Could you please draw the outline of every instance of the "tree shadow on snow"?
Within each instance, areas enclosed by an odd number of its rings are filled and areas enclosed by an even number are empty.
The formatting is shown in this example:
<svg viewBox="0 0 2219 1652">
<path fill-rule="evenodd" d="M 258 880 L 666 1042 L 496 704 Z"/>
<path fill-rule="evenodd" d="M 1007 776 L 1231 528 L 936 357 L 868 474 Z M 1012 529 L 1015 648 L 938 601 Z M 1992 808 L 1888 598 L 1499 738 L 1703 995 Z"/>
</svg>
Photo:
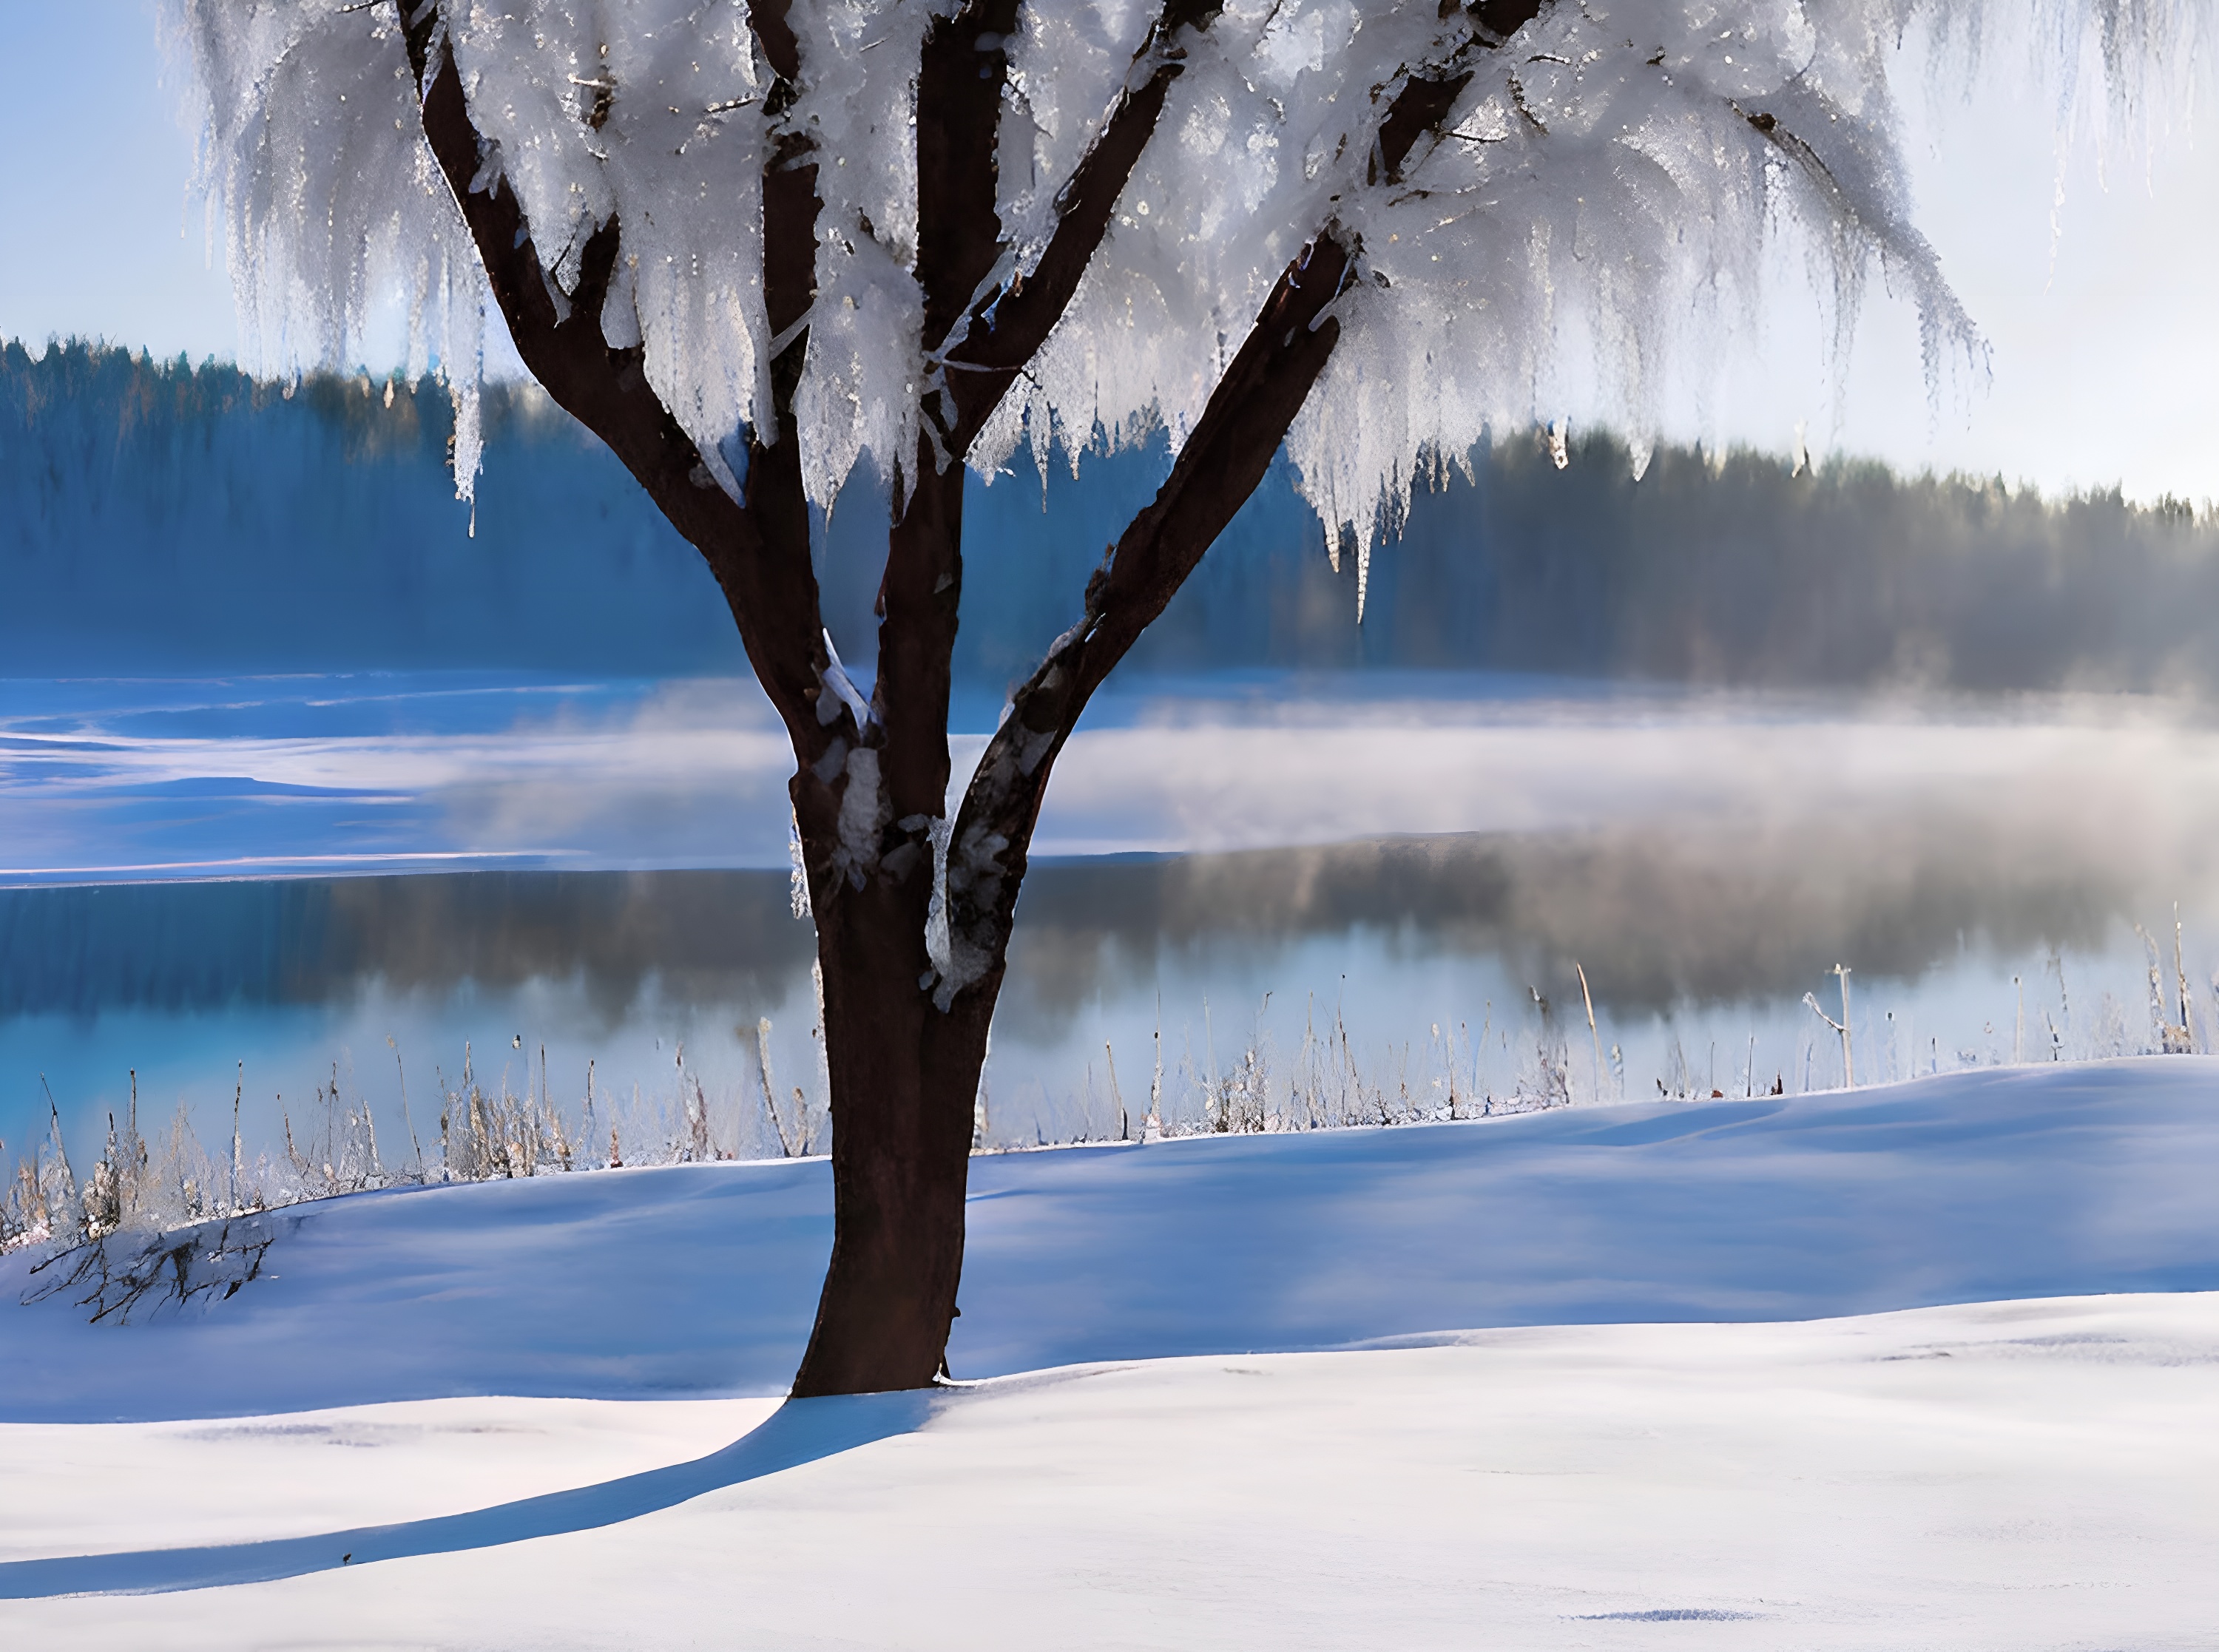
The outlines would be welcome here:
<svg viewBox="0 0 2219 1652">
<path fill-rule="evenodd" d="M 600 1483 L 443 1517 L 265 1542 L 66 1556 L 0 1563 L 0 1600 L 90 1593 L 153 1593 L 272 1581 L 380 1561 L 474 1550 L 610 1525 L 668 1508 L 712 1491 L 783 1471 L 917 1429 L 927 1420 L 942 1396 L 934 1390 L 790 1401 L 741 1439 L 704 1457 Z"/>
</svg>

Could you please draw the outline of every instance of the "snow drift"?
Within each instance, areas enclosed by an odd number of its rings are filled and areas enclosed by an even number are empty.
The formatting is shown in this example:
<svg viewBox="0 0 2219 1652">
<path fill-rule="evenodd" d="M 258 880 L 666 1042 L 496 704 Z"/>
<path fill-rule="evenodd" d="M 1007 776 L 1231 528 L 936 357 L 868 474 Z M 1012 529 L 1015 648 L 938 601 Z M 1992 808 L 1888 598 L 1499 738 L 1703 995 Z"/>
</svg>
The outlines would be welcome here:
<svg viewBox="0 0 2219 1652">
<path fill-rule="evenodd" d="M 973 1160 L 963 1294 L 949 1361 L 967 1379 L 1088 1361 L 1310 1349 L 1475 1326 L 1636 1321 L 1793 1319 L 2036 1295 L 2219 1288 L 2219 1220 L 2206 1192 L 2219 1149 L 2219 1059 L 2176 1059 L 1952 1074 L 1912 1084 L 1808 1097 L 1574 1109 L 1473 1124 L 1180 1140 L 1138 1146 L 982 1156 Z M 0 1421 L 213 1417 L 470 1394 L 623 1399 L 782 1393 L 805 1341 L 831 1237 L 828 1167 L 819 1160 L 630 1171 L 355 1196 L 280 1210 L 261 1278 L 211 1309 L 94 1326 L 60 1298 L 19 1308 L 28 1260 L 0 1260 Z"/>
</svg>

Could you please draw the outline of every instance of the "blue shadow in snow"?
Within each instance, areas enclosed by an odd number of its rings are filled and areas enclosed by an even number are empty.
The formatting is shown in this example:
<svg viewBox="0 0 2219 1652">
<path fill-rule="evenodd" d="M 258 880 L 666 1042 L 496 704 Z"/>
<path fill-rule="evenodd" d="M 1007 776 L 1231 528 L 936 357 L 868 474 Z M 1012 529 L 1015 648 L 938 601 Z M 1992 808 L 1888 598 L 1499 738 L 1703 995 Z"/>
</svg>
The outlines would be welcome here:
<svg viewBox="0 0 2219 1652">
<path fill-rule="evenodd" d="M 917 1429 L 927 1420 L 940 1396 L 933 1390 L 791 1401 L 734 1444 L 699 1459 L 607 1481 L 449 1516 L 266 1542 L 68 1556 L 0 1563 L 0 1600 L 90 1593 L 154 1593 L 272 1581 L 382 1561 L 474 1550 L 610 1525 L 670 1507 L 714 1490 L 766 1476 Z"/>
</svg>

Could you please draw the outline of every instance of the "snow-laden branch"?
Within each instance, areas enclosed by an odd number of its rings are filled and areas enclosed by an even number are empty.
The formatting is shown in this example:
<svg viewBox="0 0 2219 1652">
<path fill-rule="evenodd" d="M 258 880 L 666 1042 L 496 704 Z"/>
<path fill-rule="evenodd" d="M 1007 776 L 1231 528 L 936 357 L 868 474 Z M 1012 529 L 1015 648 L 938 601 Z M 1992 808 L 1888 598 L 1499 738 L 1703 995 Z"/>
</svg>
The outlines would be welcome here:
<svg viewBox="0 0 2219 1652">
<path fill-rule="evenodd" d="M 984 980 L 989 1002 L 1008 939 L 1034 825 L 1054 761 L 1094 692 L 1168 604 L 1262 475 L 1330 361 L 1342 332 L 1339 313 L 1357 275 L 1362 244 L 1343 224 L 1330 219 L 1283 272 L 1222 376 L 1158 496 L 1126 529 L 1086 587 L 1082 618 L 1054 642 L 1041 664 L 1013 695 L 1009 711 L 978 765 L 953 828 L 938 844 L 935 917 L 942 938 L 935 960 L 935 1000 L 943 1010 Z M 1435 132 L 1473 72 L 1462 62 L 1474 49 L 1494 50 L 1497 36 L 1482 31 L 1439 64 L 1404 74 L 1385 100 L 1367 149 L 1366 173 L 1395 181 L 1422 143 Z"/>
<path fill-rule="evenodd" d="M 800 354 L 798 344 L 770 360 L 767 420 L 718 440 L 700 429 L 701 403 L 676 402 L 656 377 L 653 333 L 620 325 L 618 317 L 637 319 L 639 295 L 656 286 L 638 272 L 622 220 L 612 214 L 560 257 L 545 253 L 500 140 L 479 130 L 452 36 L 436 6 L 427 3 L 410 15 L 402 39 L 408 71 L 419 91 L 421 140 L 444 177 L 491 294 L 525 363 L 556 401 L 608 443 L 679 530 L 700 550 L 724 591 L 753 665 L 792 735 L 797 754 L 809 764 L 855 730 L 836 692 L 837 664 L 824 643 L 791 394 Z M 757 185 L 763 239 L 772 245 L 813 239 L 816 210 L 807 145 L 777 137 L 749 152 L 765 171 Z M 806 308 L 810 262 L 764 257 L 753 281 L 766 294 L 765 317 L 792 326 Z M 755 20 L 775 43 L 768 55 L 792 61 L 791 41 L 778 41 L 779 0 L 756 0 Z M 600 87 L 580 87 L 580 120 L 598 131 L 612 118 Z"/>
<path fill-rule="evenodd" d="M 997 220 L 1000 256 L 969 302 L 962 334 L 933 359 L 950 402 L 948 445 L 962 454 L 1068 307 L 1109 227 L 1110 216 L 1142 152 L 1154 135 L 1171 85 L 1184 69 L 1184 31 L 1206 28 L 1220 9 L 1202 0 L 1172 0 L 1159 13 L 1082 155 L 1055 193 L 1042 242 L 1031 249 L 1016 244 L 1018 213 Z"/>
<path fill-rule="evenodd" d="M 1043 662 L 1013 695 L 1010 709 L 978 764 L 943 853 L 938 913 L 945 925 L 945 955 L 936 960 L 935 1001 L 942 1009 L 1001 968 L 1033 829 L 1054 763 L 1093 692 L 1164 609 L 1261 477 L 1335 347 L 1340 332 L 1332 309 L 1347 290 L 1357 253 L 1351 237 L 1337 225 L 1329 227 L 1290 264 L 1260 311 L 1156 498 L 1124 531 L 1086 587 L 1083 618 L 1052 644 Z"/>
<path fill-rule="evenodd" d="M 175 0 L 209 105 L 207 163 L 265 367 L 345 354 L 384 292 L 400 285 L 462 399 L 475 382 L 478 280 L 469 239 L 423 151 L 400 15 L 438 32 L 482 147 L 470 180 L 511 193 L 555 302 L 576 303 L 595 238 L 617 227 L 618 251 L 592 302 L 608 345 L 639 351 L 642 374 L 713 472 L 759 428 L 775 440 L 774 347 L 806 342 L 790 394 L 806 494 L 825 504 L 867 452 L 887 472 L 911 463 L 928 395 L 948 397 L 940 447 L 991 475 L 1021 442 L 1118 440 L 1160 422 L 1181 443 L 1289 257 L 1331 216 L 1362 239 L 1364 280 L 1340 314 L 1346 339 L 1290 438 L 1308 495 L 1364 546 L 1402 507 L 1415 457 L 1462 453 L 1482 432 L 1548 415 L 1566 351 L 1599 346 L 1630 427 L 1653 422 L 1655 386 L 1707 337 L 1705 318 L 1750 301 L 1765 241 L 1785 215 L 1812 225 L 1845 316 L 1876 258 L 1922 307 L 1934 371 L 1974 339 L 1909 217 L 1886 69 L 1909 22 L 1975 32 L 1999 0 L 1495 0 L 1451 8 L 1365 0 L 924 6 L 879 0 L 640 0 L 616 8 L 570 0 L 277 0 L 254 6 Z M 2191 30 L 2188 0 L 2043 0 L 2037 35 L 2117 85 L 2135 85 Z M 1438 89 L 1402 167 L 1379 165 L 1380 112 L 1414 78 Z M 805 247 L 766 233 L 769 189 L 805 170 L 818 207 Z M 779 323 L 768 289 L 805 256 L 808 301 Z M 962 208 L 921 220 L 921 193 Z"/>
</svg>

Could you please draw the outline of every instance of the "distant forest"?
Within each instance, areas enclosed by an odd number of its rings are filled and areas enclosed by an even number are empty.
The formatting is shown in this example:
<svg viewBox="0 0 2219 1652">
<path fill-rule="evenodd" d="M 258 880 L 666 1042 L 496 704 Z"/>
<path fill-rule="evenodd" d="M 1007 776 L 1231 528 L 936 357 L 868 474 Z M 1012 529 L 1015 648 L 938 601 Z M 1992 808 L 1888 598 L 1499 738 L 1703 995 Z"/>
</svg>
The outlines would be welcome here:
<svg viewBox="0 0 2219 1652">
<path fill-rule="evenodd" d="M 1623 444 L 1599 433 L 1575 442 L 1565 469 L 1523 432 L 1477 450 L 1374 556 L 1366 617 L 1357 624 L 1352 559 L 1336 572 L 1284 465 L 1256 495 L 1125 669 L 1128 672 L 1255 667 L 1461 668 L 1748 686 L 1913 686 L 1980 690 L 2123 687 L 2207 692 L 2219 686 L 2219 521 L 2178 504 L 2131 507 L 2114 493 L 2058 500 L 1974 478 L 1899 477 L 1879 464 L 1837 462 L 1798 475 L 1778 456 L 1660 448 L 1638 481 Z M 612 458 L 533 388 L 492 388 L 474 525 L 445 469 L 451 419 L 438 385 L 327 375 L 272 387 L 224 366 L 158 363 L 120 349 L 58 345 L 37 359 L 13 343 L 0 348 L 0 674 L 98 674 L 488 667 L 624 675 L 737 672 L 744 668 L 731 624 L 708 574 Z M 1161 439 L 1039 475 L 1029 466 L 971 491 L 959 674 L 974 690 L 1000 687 L 1073 618 L 1085 574 L 1166 467 Z M 844 652 L 867 669 L 880 499 L 843 497 L 823 537 L 828 617 Z"/>
</svg>

